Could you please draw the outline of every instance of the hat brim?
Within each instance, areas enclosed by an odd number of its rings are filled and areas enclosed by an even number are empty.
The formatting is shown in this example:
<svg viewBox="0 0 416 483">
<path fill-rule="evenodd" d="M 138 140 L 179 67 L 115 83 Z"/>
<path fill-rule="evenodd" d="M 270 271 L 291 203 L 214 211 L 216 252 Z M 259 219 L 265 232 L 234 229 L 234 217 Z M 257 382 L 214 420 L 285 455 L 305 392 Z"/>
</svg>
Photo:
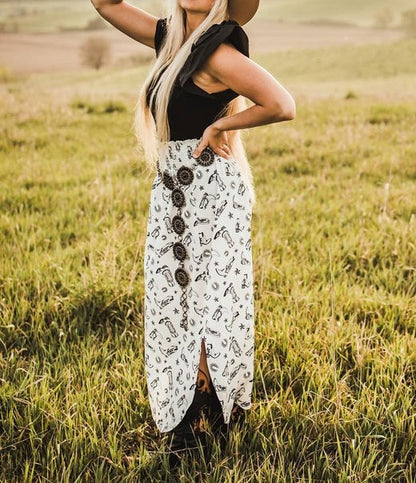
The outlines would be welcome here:
<svg viewBox="0 0 416 483">
<path fill-rule="evenodd" d="M 236 20 L 240 25 L 243 25 L 253 18 L 259 6 L 259 0 L 229 0 L 228 5 L 230 19 Z"/>
</svg>

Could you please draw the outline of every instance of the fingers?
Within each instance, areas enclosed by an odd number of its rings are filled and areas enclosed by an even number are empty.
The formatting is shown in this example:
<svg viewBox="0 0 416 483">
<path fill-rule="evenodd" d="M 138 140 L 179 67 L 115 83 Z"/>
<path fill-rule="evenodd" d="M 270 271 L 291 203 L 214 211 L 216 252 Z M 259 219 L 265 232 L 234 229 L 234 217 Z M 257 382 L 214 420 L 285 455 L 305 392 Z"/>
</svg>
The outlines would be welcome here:
<svg viewBox="0 0 416 483">
<path fill-rule="evenodd" d="M 201 141 L 201 142 L 194 151 L 192 156 L 195 158 L 199 157 L 203 151 L 208 145 L 208 143 L 204 141 Z"/>
<path fill-rule="evenodd" d="M 223 146 L 223 150 L 230 156 L 232 156 L 232 153 L 230 148 L 227 144 Z"/>
<path fill-rule="evenodd" d="M 223 157 L 227 159 L 229 158 L 229 154 L 225 151 L 225 149 L 218 148 L 214 151 L 218 154 Z"/>
<path fill-rule="evenodd" d="M 215 152 L 221 156 L 227 159 L 232 156 L 232 153 L 230 147 L 227 145 L 229 144 L 223 144 L 221 145 L 215 149 Z"/>
<path fill-rule="evenodd" d="M 231 150 L 227 144 L 221 144 L 223 145 L 213 148 L 211 148 L 216 154 L 227 159 L 232 156 L 232 154 Z M 194 158 L 198 158 L 202 153 L 209 145 L 210 144 L 204 141 L 201 141 L 201 142 L 194 151 L 192 155 Z"/>
</svg>

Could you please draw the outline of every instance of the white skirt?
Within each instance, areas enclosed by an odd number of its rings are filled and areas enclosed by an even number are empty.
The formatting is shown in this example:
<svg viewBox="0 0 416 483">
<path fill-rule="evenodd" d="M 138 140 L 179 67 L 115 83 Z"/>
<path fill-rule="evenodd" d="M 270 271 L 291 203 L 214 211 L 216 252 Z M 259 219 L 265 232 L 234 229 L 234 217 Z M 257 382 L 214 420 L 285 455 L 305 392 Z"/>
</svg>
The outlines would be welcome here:
<svg viewBox="0 0 416 483">
<path fill-rule="evenodd" d="M 205 340 L 207 363 L 212 381 L 221 404 L 225 423 L 229 424 L 231 411 L 235 403 L 245 410 L 251 407 L 254 365 L 254 307 L 251 229 L 252 201 L 236 160 L 221 157 L 208 147 L 197 160 L 191 155 L 199 143 L 199 138 L 168 142 L 166 152 L 159 160 L 159 168 L 152 185 L 144 257 L 145 300 L 144 304 L 145 368 L 149 398 L 153 418 L 160 432 L 168 432 L 179 424 L 193 400 L 200 358 L 201 340 Z"/>
</svg>

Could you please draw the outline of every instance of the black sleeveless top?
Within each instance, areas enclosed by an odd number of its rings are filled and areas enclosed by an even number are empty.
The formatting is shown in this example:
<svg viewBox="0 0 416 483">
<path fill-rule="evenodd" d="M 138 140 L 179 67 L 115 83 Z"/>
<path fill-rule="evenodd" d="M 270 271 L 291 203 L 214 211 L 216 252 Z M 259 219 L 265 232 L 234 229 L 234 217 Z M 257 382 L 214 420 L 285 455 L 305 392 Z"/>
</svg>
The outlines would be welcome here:
<svg viewBox="0 0 416 483">
<path fill-rule="evenodd" d="M 210 94 L 195 84 L 192 79 L 193 73 L 201 67 L 211 53 L 224 41 L 231 43 L 241 52 L 249 58 L 249 43 L 247 35 L 236 20 L 224 20 L 222 23 L 212 25 L 192 45 L 190 53 L 176 79 L 168 106 L 168 119 L 170 130 L 170 140 L 180 140 L 200 138 L 208 125 L 212 124 L 220 113 L 229 102 L 239 96 L 236 92 L 230 89 Z M 158 56 L 167 31 L 167 18 L 159 18 L 157 22 L 154 41 L 156 54 Z M 151 89 L 147 93 L 147 104 L 149 105 Z M 155 109 L 151 109 L 153 116 Z"/>
</svg>

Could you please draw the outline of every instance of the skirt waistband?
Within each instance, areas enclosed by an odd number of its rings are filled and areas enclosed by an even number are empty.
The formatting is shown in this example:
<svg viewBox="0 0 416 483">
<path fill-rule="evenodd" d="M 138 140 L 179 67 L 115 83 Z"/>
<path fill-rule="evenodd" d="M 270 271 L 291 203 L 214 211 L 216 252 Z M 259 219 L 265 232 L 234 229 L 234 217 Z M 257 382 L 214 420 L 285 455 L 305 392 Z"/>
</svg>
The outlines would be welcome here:
<svg viewBox="0 0 416 483">
<path fill-rule="evenodd" d="M 190 167 L 196 163 L 198 164 L 197 158 L 191 156 L 199 144 L 202 138 L 189 138 L 191 139 L 179 140 L 172 140 L 165 143 L 160 146 L 158 160 L 159 167 L 162 171 L 165 169 L 171 174 L 175 171 L 182 165 Z M 221 157 L 209 147 L 206 147 L 203 152 L 208 151 L 214 160 Z M 229 159 L 232 163 L 233 158 Z"/>
<path fill-rule="evenodd" d="M 195 145 L 199 143 L 201 141 L 202 137 L 200 138 L 190 138 L 182 140 L 172 140 L 168 141 L 164 144 L 169 145 L 171 145 L 172 146 L 177 144 L 180 145 L 186 144 L 191 145 Z"/>
<path fill-rule="evenodd" d="M 191 147 L 196 148 L 202 138 L 188 138 L 190 139 L 180 140 L 174 140 L 168 141 L 160 145 L 159 152 L 160 157 L 164 157 L 162 156 L 167 152 L 165 151 L 174 150 L 178 150 L 183 149 L 184 146 L 188 146 Z"/>
<path fill-rule="evenodd" d="M 232 155 L 228 158 L 224 158 L 218 154 L 209 147 L 205 148 L 202 152 L 200 158 L 208 158 L 208 162 L 191 156 L 201 141 L 202 138 L 191 138 L 183 140 L 172 140 L 160 145 L 159 154 L 157 164 L 157 169 L 160 174 L 165 171 L 170 175 L 176 175 L 178 169 L 183 166 L 193 169 L 192 168 L 199 164 L 208 168 L 211 164 L 215 170 L 215 165 L 214 161 L 218 161 L 223 162 L 233 169 L 239 171 L 244 183 L 250 194 L 250 199 L 253 204 L 254 197 L 254 190 L 248 177 L 244 173 L 236 159 Z"/>
</svg>

